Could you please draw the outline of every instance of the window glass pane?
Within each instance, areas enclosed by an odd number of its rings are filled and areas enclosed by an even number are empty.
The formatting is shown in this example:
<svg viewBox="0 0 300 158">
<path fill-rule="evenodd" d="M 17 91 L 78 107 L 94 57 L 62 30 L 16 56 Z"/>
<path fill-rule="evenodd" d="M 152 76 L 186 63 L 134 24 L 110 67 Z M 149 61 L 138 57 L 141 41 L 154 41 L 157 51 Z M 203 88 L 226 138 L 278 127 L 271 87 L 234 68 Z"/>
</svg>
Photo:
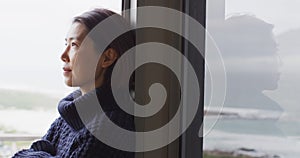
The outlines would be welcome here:
<svg viewBox="0 0 300 158">
<path fill-rule="evenodd" d="M 62 71 L 63 64 L 59 58 L 65 47 L 65 37 L 70 26 L 73 17 L 95 7 L 102 7 L 110 9 L 121 14 L 121 6 L 122 1 L 90 0 L 81 1 L 79 0 L 53 0 L 49 1 L 33 0 L 20 1 L 18 0 L 2 0 L 0 3 L 0 20 L 1 18 L 0 32 L 1 36 L 0 41 L 0 75 L 0 132 L 1 138 L 9 134 L 16 136 L 20 136 L 24 134 L 33 134 L 39 136 L 43 135 L 47 130 L 56 117 L 58 117 L 57 108 L 58 101 L 74 89 L 64 86 Z M 0 157 L 6 157 L 23 143 L 16 143 L 11 146 L 12 142 L 0 142 Z"/>
<path fill-rule="evenodd" d="M 224 66 L 227 78 L 226 84 L 226 94 L 223 106 L 219 105 L 209 105 L 210 101 L 210 97 L 212 93 L 218 93 L 212 91 L 212 79 L 207 67 L 206 72 L 205 108 L 207 112 L 205 116 L 205 131 L 207 135 L 204 138 L 204 150 L 212 154 L 226 155 L 241 154 L 255 157 L 266 156 L 276 156 L 287 158 L 300 157 L 299 142 L 300 131 L 299 102 L 300 86 L 299 82 L 300 74 L 299 68 L 300 60 L 299 50 L 300 20 L 298 7 L 300 2 L 296 0 L 285 1 L 279 0 L 211 0 L 207 0 L 207 30 L 215 41 L 224 61 Z M 222 113 L 218 112 L 219 107 L 223 107 Z M 211 50 L 208 48 L 207 53 Z"/>
</svg>

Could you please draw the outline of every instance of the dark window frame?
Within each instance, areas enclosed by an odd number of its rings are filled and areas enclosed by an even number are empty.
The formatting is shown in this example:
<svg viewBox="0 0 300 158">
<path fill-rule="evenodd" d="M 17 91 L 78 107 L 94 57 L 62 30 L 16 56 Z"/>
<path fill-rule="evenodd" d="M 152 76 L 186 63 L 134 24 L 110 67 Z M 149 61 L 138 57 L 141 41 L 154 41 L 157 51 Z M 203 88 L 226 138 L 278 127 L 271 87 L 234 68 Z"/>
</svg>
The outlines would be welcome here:
<svg viewBox="0 0 300 158">
<path fill-rule="evenodd" d="M 200 88 L 200 101 L 198 110 L 195 118 L 190 126 L 184 134 L 178 138 L 177 143 L 175 148 L 167 148 L 168 156 L 174 158 L 170 152 L 176 152 L 178 158 L 197 158 L 203 157 L 203 138 L 198 136 L 203 121 L 204 107 L 204 71 L 204 61 L 203 57 L 199 56 L 195 49 L 192 49 L 192 46 L 188 44 L 188 41 L 181 39 L 179 40 L 181 41 L 180 45 L 182 52 L 191 62 L 198 63 L 198 66 L 195 70 L 197 74 Z M 154 0 L 150 1 L 142 0 L 138 0 L 135 7 L 142 6 L 161 6 L 168 7 L 179 10 L 187 14 L 197 20 L 201 24 L 205 27 L 206 23 L 206 0 L 181 0 L 176 2 L 169 0 Z M 152 157 L 148 155 L 151 155 L 157 157 L 166 158 L 159 152 L 149 152 L 148 154 L 142 153 L 137 154 L 137 157 L 145 158 Z M 132 6 L 134 0 L 122 0 L 122 10 L 130 9 Z M 201 46 L 205 47 L 205 32 L 201 32 L 200 36 L 202 41 Z M 127 19 L 131 20 L 130 15 L 122 15 Z M 183 28 L 184 33 L 188 29 Z M 201 53 L 204 54 L 204 52 Z"/>
</svg>

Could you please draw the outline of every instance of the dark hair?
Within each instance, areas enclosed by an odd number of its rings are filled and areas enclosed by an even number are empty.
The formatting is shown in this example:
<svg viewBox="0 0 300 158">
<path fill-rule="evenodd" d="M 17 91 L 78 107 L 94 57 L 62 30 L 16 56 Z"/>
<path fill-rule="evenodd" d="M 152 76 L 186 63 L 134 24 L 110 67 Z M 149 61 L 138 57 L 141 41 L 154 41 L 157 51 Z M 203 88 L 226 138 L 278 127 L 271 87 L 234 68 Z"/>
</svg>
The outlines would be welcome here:
<svg viewBox="0 0 300 158">
<path fill-rule="evenodd" d="M 129 31 L 121 35 L 112 41 L 105 49 L 111 48 L 117 51 L 119 57 L 123 55 L 126 51 L 134 46 L 135 46 L 135 34 L 129 23 L 120 15 L 110 10 L 97 8 L 90 11 L 88 11 L 79 16 L 74 17 L 73 22 L 73 23 L 78 22 L 85 25 L 87 27 L 88 31 L 89 32 L 95 28 L 98 24 L 107 18 L 114 15 L 114 19 L 110 21 L 112 26 L 110 31 L 114 31 L 114 29 L 127 28 L 131 31 Z M 105 34 L 103 31 L 96 32 L 92 31 L 94 35 L 88 36 L 95 42 L 99 41 L 108 40 Z M 112 71 L 116 62 L 115 62 L 107 69 L 105 75 L 104 73 L 104 78 L 107 83 L 110 84 L 110 82 Z M 97 42 L 99 43 L 95 43 L 95 46 L 98 50 L 103 47 L 101 47 L 103 42 Z"/>
</svg>

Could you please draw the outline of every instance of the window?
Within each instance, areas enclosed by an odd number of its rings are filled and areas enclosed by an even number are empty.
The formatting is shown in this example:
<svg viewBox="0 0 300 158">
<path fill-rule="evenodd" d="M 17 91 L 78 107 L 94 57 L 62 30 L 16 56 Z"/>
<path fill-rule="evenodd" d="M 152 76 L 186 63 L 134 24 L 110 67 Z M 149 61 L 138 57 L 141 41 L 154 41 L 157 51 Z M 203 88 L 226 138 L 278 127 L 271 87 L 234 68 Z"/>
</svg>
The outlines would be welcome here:
<svg viewBox="0 0 300 158">
<path fill-rule="evenodd" d="M 299 38 L 300 29 L 299 9 L 295 6 L 299 6 L 299 1 L 293 0 L 289 1 L 275 0 L 267 0 L 263 1 L 255 0 L 216 0 L 212 1 L 207 1 L 207 30 L 214 39 L 218 47 L 223 58 L 227 81 L 226 96 L 224 102 L 223 110 L 219 115 L 213 112 L 217 112 L 221 105 L 211 105 L 205 117 L 205 132 L 204 143 L 205 157 L 208 155 L 245 155 L 255 157 L 262 157 L 264 156 L 290 158 L 299 157 L 300 154 L 299 149 L 300 122 L 299 113 L 299 72 L 298 70 L 300 57 L 299 54 Z M 211 77 L 207 68 L 205 99 L 206 108 L 208 108 L 212 91 Z"/>
</svg>

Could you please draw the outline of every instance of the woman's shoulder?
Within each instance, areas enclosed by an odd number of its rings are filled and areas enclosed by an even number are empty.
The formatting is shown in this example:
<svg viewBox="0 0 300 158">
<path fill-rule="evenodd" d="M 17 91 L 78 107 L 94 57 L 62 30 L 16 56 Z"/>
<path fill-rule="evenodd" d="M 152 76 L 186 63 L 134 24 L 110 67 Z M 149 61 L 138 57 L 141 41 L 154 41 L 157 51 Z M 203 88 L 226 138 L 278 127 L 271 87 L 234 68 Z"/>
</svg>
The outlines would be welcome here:
<svg viewBox="0 0 300 158">
<path fill-rule="evenodd" d="M 60 129 L 63 125 L 65 121 L 64 120 L 62 117 L 59 117 L 55 119 L 50 126 L 50 129 Z"/>
<path fill-rule="evenodd" d="M 63 120 L 61 117 L 56 118 L 52 123 L 51 122 L 50 128 L 49 128 L 47 133 L 54 130 L 59 129 L 62 124 Z"/>
<path fill-rule="evenodd" d="M 65 128 L 69 128 L 68 127 L 66 123 L 62 117 L 59 117 L 55 119 L 50 126 L 50 127 L 47 132 L 44 136 L 43 138 L 48 139 L 46 140 L 51 140 L 55 137 L 58 137 L 62 130 L 63 131 L 67 129 Z"/>
</svg>

